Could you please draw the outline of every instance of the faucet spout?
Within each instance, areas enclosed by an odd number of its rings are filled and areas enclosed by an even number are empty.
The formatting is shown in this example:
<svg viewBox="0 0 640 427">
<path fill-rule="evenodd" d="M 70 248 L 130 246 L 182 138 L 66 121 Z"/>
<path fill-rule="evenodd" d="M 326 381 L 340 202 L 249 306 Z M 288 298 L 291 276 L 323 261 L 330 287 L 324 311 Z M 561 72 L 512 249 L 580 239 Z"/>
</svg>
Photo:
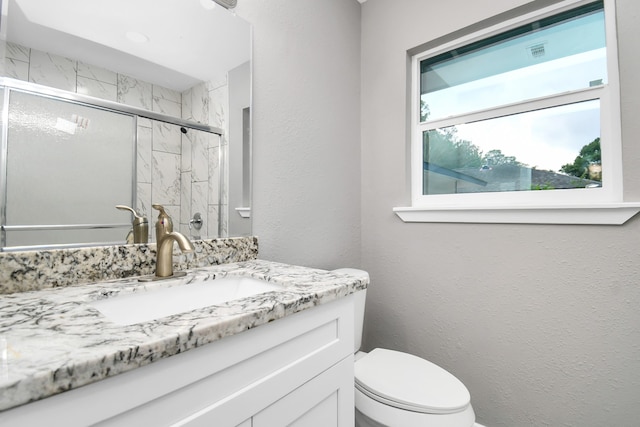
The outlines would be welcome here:
<svg viewBox="0 0 640 427">
<path fill-rule="evenodd" d="M 177 242 L 179 247 L 182 252 L 187 253 L 193 252 L 195 250 L 191 241 L 182 234 L 178 232 L 170 232 L 158 237 L 157 250 L 156 273 L 156 277 L 168 277 L 173 276 L 173 242 Z"/>
</svg>

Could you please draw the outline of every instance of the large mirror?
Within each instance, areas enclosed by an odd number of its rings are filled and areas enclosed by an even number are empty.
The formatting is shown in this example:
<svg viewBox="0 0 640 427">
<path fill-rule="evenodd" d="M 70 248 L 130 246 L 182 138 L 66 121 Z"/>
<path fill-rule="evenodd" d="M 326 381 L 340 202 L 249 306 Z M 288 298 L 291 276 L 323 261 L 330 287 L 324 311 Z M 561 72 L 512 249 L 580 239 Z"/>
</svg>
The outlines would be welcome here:
<svg viewBox="0 0 640 427">
<path fill-rule="evenodd" d="M 174 221 L 174 227 L 193 239 L 251 235 L 251 171 L 250 119 L 251 79 L 251 25 L 211 0 L 119 0 L 99 3 L 82 0 L 3 0 L 0 24 L 2 63 L 0 87 L 3 109 L 0 161 L 0 220 L 2 227 L 0 250 L 125 243 L 133 217 L 129 211 L 115 209 L 116 204 L 130 206 L 149 220 L 149 241 L 153 241 L 153 226 L 157 213 L 150 205 L 164 204 Z"/>
</svg>

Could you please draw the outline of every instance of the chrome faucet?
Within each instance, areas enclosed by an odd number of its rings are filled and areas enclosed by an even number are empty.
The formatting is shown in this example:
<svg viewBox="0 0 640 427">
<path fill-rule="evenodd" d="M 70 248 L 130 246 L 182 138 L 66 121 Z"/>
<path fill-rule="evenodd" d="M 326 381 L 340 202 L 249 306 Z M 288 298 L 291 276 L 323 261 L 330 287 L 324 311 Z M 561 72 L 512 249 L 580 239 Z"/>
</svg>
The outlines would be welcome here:
<svg viewBox="0 0 640 427">
<path fill-rule="evenodd" d="M 167 278 L 185 274 L 173 274 L 173 241 L 177 242 L 182 252 L 189 253 L 194 251 L 194 247 L 190 240 L 181 233 L 173 231 L 173 224 L 171 219 L 162 205 L 154 204 L 151 206 L 160 212 L 156 225 L 157 258 L 155 278 Z"/>
</svg>

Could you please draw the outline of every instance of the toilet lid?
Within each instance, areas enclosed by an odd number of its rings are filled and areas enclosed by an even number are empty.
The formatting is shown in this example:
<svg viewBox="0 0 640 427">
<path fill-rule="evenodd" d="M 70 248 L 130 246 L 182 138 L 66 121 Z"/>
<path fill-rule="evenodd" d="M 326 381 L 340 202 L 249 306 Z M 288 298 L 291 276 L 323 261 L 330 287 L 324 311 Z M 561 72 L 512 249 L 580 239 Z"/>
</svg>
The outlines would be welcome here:
<svg viewBox="0 0 640 427">
<path fill-rule="evenodd" d="M 460 412 L 470 404 L 470 395 L 464 384 L 451 374 L 438 366 L 424 359 L 405 353 L 384 349 L 375 349 L 355 363 L 355 378 L 356 388 L 370 397 L 382 403 L 399 408 L 425 413 L 442 414 Z"/>
</svg>

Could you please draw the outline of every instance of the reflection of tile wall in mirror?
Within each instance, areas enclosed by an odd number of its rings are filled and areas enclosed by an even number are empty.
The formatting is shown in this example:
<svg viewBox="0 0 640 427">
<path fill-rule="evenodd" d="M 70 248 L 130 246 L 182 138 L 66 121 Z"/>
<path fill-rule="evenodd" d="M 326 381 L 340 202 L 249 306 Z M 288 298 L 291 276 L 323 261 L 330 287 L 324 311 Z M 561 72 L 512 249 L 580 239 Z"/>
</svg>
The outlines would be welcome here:
<svg viewBox="0 0 640 427">
<path fill-rule="evenodd" d="M 137 129 L 137 160 L 136 169 L 137 209 L 149 218 L 151 240 L 155 239 L 153 225 L 157 215 L 151 207 L 152 202 L 168 205 L 175 224 L 175 228 L 185 233 L 189 232 L 188 226 L 196 205 L 206 222 L 201 234 L 213 232 L 205 237 L 218 237 L 218 221 L 219 205 L 226 206 L 226 201 L 217 198 L 227 192 L 220 191 L 219 151 L 220 137 L 214 134 L 208 135 L 204 132 L 191 130 L 185 135 L 180 132 L 180 127 L 139 117 Z M 7 42 L 5 73 L 8 77 L 28 81 L 31 69 L 35 75 L 32 82 L 124 104 L 188 120 L 210 125 L 213 120 L 227 133 L 228 92 L 226 75 L 220 76 L 213 82 L 202 82 L 188 89 L 182 93 L 89 64 L 53 55 L 13 43 Z M 227 212 L 224 208 L 219 214 L 226 216 Z M 193 194 L 200 198 L 192 201 Z"/>
<path fill-rule="evenodd" d="M 78 75 L 77 80 L 77 92 L 82 94 L 112 101 L 117 101 L 117 85 L 108 84 L 98 80 L 92 79 Z"/>
<path fill-rule="evenodd" d="M 143 81 L 126 75 L 118 74 L 118 85 L 117 90 L 118 94 L 117 98 L 117 102 L 152 111 L 152 84 Z"/>
<path fill-rule="evenodd" d="M 189 133 L 193 134 L 192 140 L 192 149 L 191 153 L 192 157 L 192 182 L 198 182 L 207 181 L 209 173 L 208 144 L 205 133 L 198 131 L 190 131 Z"/>
<path fill-rule="evenodd" d="M 153 216 L 152 201 L 151 193 L 152 183 L 137 182 L 137 203 L 136 207 L 139 214 L 144 216 L 148 218 L 149 222 L 149 242 L 155 241 L 155 234 L 154 223 L 152 220 Z"/>
<path fill-rule="evenodd" d="M 183 201 L 192 200 L 192 190 L 191 175 L 190 171 L 186 171 L 181 173 L 181 205 L 179 223 L 179 231 L 186 236 L 190 236 L 189 226 L 189 222 L 192 218 L 191 211 L 191 205 Z"/>
<path fill-rule="evenodd" d="M 228 202 L 229 168 L 228 159 L 229 149 L 227 136 L 229 135 L 229 89 L 227 76 L 221 76 L 210 83 L 210 88 L 209 95 L 210 103 L 208 111 L 209 124 L 224 130 L 224 135 L 216 138 L 214 145 L 219 145 L 219 149 L 216 153 L 214 163 L 210 163 L 210 167 L 218 167 L 220 168 L 218 173 L 221 181 L 210 183 L 210 193 L 216 192 L 220 202 L 220 207 L 210 207 L 209 212 L 209 216 L 219 218 L 220 225 L 219 229 L 222 236 L 228 235 L 228 225 L 229 207 Z M 217 176 L 214 172 L 210 176 Z M 217 224 L 215 229 L 218 230 Z"/>
<path fill-rule="evenodd" d="M 184 119 L 202 123 L 209 123 L 209 92 L 207 83 L 203 82 L 189 89 L 182 94 L 182 113 Z"/>
<path fill-rule="evenodd" d="M 152 181 L 151 171 L 152 151 L 152 136 L 151 121 L 146 119 L 142 120 L 138 119 L 137 138 L 137 183 L 151 183 Z"/>
<path fill-rule="evenodd" d="M 181 134 L 180 127 L 175 125 L 156 121 L 154 121 L 152 126 L 153 138 L 153 150 L 168 153 L 180 154 L 182 149 L 181 144 Z"/>
<path fill-rule="evenodd" d="M 30 49 L 29 74 L 29 81 L 33 83 L 44 85 L 73 92 L 76 92 L 77 86 L 77 62 L 73 60 L 49 53 L 39 51 L 35 49 Z"/>
<path fill-rule="evenodd" d="M 82 62 L 83 61 L 78 61 L 78 67 L 77 69 L 78 77 L 83 77 L 101 82 L 107 84 L 117 86 L 117 73 L 106 69 Z"/>
<path fill-rule="evenodd" d="M 153 99 L 153 110 L 173 117 L 182 117 L 182 96 L 180 92 L 165 88 L 154 84 L 152 89 Z"/>
<path fill-rule="evenodd" d="M 23 46 L 13 43 L 6 43 L 5 74 L 9 77 L 24 81 L 28 81 L 29 55 L 29 49 Z"/>
<path fill-rule="evenodd" d="M 209 155 L 209 170 L 208 193 L 209 205 L 208 210 L 210 216 L 213 216 L 213 208 L 218 213 L 225 212 L 224 206 L 226 205 L 226 200 L 221 199 L 220 194 L 221 180 L 220 155 L 222 147 L 220 147 L 220 142 L 222 138 L 216 135 L 212 135 L 208 151 Z M 219 219 L 222 220 L 224 224 L 224 218 Z"/>
<path fill-rule="evenodd" d="M 152 200 L 154 204 L 169 205 L 174 205 L 178 206 L 180 203 L 180 154 L 168 153 L 154 150 L 152 154 Z"/>
<path fill-rule="evenodd" d="M 79 61 L 77 62 L 77 92 L 82 94 L 116 102 L 117 100 L 117 84 L 118 82 L 117 73 Z"/>
</svg>

